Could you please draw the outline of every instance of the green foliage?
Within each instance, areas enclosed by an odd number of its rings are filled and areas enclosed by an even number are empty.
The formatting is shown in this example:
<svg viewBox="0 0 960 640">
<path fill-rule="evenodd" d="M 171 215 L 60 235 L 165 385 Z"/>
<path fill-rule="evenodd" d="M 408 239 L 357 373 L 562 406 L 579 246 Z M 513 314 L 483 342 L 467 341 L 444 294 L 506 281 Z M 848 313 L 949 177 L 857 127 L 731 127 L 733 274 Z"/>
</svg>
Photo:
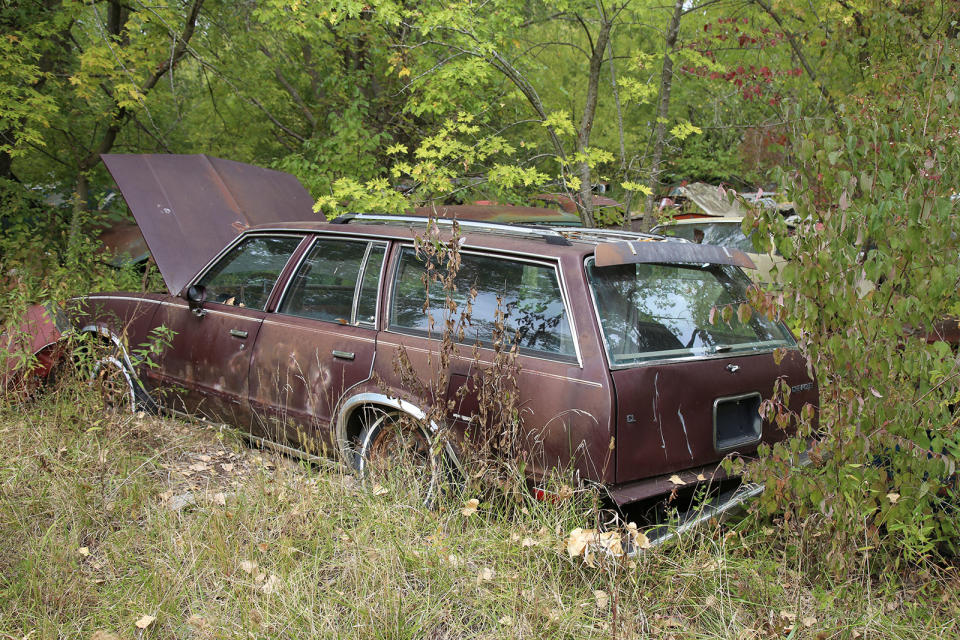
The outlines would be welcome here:
<svg viewBox="0 0 960 640">
<path fill-rule="evenodd" d="M 960 105 L 947 98 L 960 68 L 960 53 L 954 40 L 919 36 L 924 24 L 919 17 L 903 37 L 913 40 L 910 56 L 888 62 L 862 92 L 846 99 L 838 128 L 824 133 L 812 128 L 799 146 L 799 173 L 788 179 L 803 222 L 791 237 L 777 213 L 759 214 L 748 222 L 759 245 L 772 241 L 789 262 L 780 273 L 785 290 L 767 302 L 782 302 L 782 312 L 801 327 L 801 345 L 820 381 L 821 411 L 815 418 L 808 410 L 788 417 L 785 406 L 790 390 L 782 388 L 780 401 L 764 407 L 768 418 L 780 422 L 795 420 L 800 426 L 799 436 L 771 449 L 756 471 L 768 483 L 767 508 L 787 508 L 801 517 L 817 513 L 831 533 L 830 556 L 836 565 L 849 566 L 854 553 L 881 553 L 887 558 L 915 560 L 936 552 L 944 544 L 955 548 L 960 531 L 957 465 L 960 441 L 955 403 L 958 387 L 957 354 L 931 333 L 956 305 L 960 280 L 958 206 L 951 198 L 951 167 L 960 166 L 960 143 L 955 134 Z M 813 465 L 803 470 L 790 469 L 809 436 L 820 438 L 812 451 Z M 873 15 L 878 24 L 901 17 L 894 9 Z"/>
</svg>

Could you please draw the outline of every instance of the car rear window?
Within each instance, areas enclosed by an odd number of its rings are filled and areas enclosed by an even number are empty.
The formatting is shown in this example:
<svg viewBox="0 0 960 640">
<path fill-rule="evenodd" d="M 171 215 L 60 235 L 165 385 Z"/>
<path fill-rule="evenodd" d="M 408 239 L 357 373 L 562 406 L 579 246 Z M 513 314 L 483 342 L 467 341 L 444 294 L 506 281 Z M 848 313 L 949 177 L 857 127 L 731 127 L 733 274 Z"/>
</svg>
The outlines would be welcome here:
<svg viewBox="0 0 960 640">
<path fill-rule="evenodd" d="M 756 253 L 751 238 L 743 234 L 740 223 L 736 222 L 706 222 L 693 224 L 684 223 L 671 225 L 663 225 L 656 228 L 654 232 L 669 236 L 682 238 L 694 242 L 736 248 L 749 253 Z"/>
<path fill-rule="evenodd" d="M 587 264 L 587 273 L 604 336 L 610 362 L 615 367 L 632 365 L 648 361 L 767 350 L 795 344 L 785 326 L 754 312 L 745 323 L 734 317 L 728 322 L 718 319 L 712 324 L 709 319 L 711 308 L 744 303 L 750 280 L 736 268 L 724 265 L 628 264 L 596 268 L 591 258 Z"/>
<path fill-rule="evenodd" d="M 451 294 L 459 312 L 471 303 L 470 323 L 465 329 L 465 341 L 492 344 L 496 326 L 498 310 L 502 312 L 506 336 L 516 340 L 519 350 L 565 359 L 576 359 L 572 334 L 555 267 L 541 264 L 465 252 L 461 254 L 461 265 L 455 280 L 455 291 Z M 428 293 L 424 283 L 426 274 L 425 266 L 412 248 L 403 248 L 394 280 L 390 317 L 390 328 L 439 337 L 444 327 L 446 294 L 439 283 L 431 283 Z"/>
</svg>

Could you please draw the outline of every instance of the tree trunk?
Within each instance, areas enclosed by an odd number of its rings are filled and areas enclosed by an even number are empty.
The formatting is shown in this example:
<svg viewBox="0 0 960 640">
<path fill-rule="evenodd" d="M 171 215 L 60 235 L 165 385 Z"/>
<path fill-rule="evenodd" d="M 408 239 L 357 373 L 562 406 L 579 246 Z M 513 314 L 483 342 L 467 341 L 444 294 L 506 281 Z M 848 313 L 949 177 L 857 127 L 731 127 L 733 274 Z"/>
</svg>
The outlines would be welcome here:
<svg viewBox="0 0 960 640">
<path fill-rule="evenodd" d="M 591 171 L 586 155 L 589 150 L 590 137 L 595 117 L 598 100 L 600 76 L 603 59 L 606 54 L 612 25 L 605 15 L 601 15 L 601 26 L 591 57 L 586 99 L 580 125 L 577 134 L 577 150 L 581 156 L 577 163 L 577 167 L 581 182 L 579 192 L 578 202 L 580 213 L 584 226 L 591 227 L 595 226 L 593 211 L 593 199 Z"/>
<path fill-rule="evenodd" d="M 662 171 L 661 166 L 666 134 L 666 127 L 673 77 L 673 65 L 672 54 L 678 37 L 680 22 L 683 12 L 684 0 L 676 0 L 670 22 L 666 33 L 664 58 L 661 76 L 659 94 L 659 100 L 655 125 L 649 184 L 652 193 L 647 199 L 647 205 L 643 220 L 643 229 L 647 230 L 653 226 L 660 176 Z"/>
</svg>

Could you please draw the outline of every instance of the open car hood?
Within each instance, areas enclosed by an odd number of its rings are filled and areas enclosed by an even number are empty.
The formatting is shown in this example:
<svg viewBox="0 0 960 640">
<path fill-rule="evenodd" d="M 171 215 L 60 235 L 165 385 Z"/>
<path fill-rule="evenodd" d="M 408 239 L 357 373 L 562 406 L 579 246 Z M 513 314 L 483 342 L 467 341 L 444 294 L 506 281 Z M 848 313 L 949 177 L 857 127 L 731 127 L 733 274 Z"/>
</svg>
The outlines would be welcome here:
<svg viewBox="0 0 960 640">
<path fill-rule="evenodd" d="M 246 228 L 254 225 L 314 219 L 313 199 L 294 175 L 204 155 L 145 154 L 141 155 L 104 154 L 102 158 L 134 216 L 171 294 L 177 295 L 195 274 Z"/>
</svg>

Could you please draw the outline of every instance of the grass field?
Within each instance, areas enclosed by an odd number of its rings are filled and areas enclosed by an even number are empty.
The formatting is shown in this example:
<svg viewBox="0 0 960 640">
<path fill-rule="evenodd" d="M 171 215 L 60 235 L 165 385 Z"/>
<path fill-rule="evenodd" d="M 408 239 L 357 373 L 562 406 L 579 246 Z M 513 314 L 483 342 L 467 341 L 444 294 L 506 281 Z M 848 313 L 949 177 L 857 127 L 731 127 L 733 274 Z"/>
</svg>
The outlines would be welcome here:
<svg viewBox="0 0 960 640">
<path fill-rule="evenodd" d="M 599 557 L 591 564 L 566 552 L 570 530 L 595 526 L 593 499 L 584 493 L 554 504 L 526 498 L 511 507 L 481 502 L 475 514 L 463 515 L 467 495 L 446 497 L 436 510 L 427 510 L 403 487 L 368 487 L 335 465 L 321 468 L 250 448 L 230 431 L 199 423 L 105 411 L 82 385 L 65 384 L 54 394 L 26 406 L 5 401 L 0 412 L 0 638 L 426 638 L 927 638 L 960 636 L 960 571 L 956 564 L 939 564 L 888 573 L 867 565 L 869 556 L 861 553 L 842 576 L 826 570 L 815 523 L 784 523 L 749 517 L 735 528 L 701 530 L 676 544 L 629 559 Z"/>
</svg>

